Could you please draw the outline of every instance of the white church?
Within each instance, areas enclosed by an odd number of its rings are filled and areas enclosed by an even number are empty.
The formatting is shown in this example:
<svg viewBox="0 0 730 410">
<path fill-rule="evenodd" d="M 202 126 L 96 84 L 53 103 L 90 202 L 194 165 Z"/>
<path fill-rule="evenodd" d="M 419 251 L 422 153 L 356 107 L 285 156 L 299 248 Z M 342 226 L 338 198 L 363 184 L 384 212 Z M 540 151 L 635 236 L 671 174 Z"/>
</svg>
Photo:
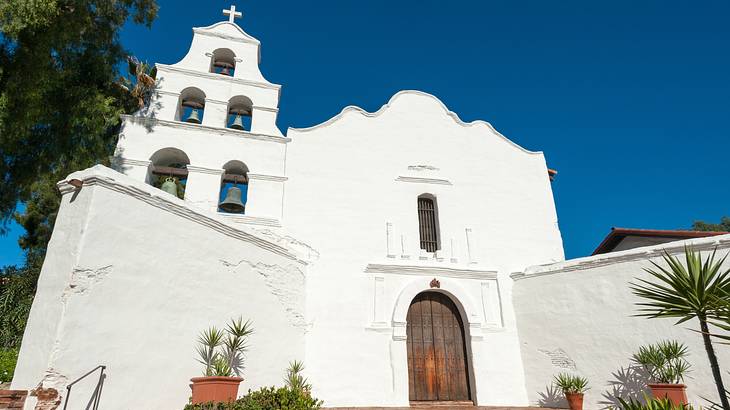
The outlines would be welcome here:
<svg viewBox="0 0 730 410">
<path fill-rule="evenodd" d="M 99 365 L 107 366 L 100 409 L 182 409 L 190 397 L 190 378 L 203 374 L 194 352 L 198 332 L 212 325 L 222 326 L 233 316 L 252 320 L 253 330 L 239 394 L 264 386 L 280 385 L 289 361 L 302 360 L 315 397 L 322 399 L 325 407 L 406 407 L 415 402 L 464 402 L 480 406 L 564 406 L 559 393 L 549 386 L 555 373 L 567 371 L 589 378 L 586 409 L 613 406 L 615 396 L 638 393 L 644 388 L 622 376 L 631 365 L 630 356 L 641 345 L 672 337 L 689 345 L 693 371 L 687 383 L 691 403 L 717 395 L 700 337 L 674 322 L 633 317 L 636 301 L 627 284 L 665 250 L 679 254 L 686 243 L 725 254 L 730 248 L 730 236 L 716 236 L 642 247 L 566 261 L 545 155 L 519 147 L 484 121 L 464 122 L 437 97 L 420 91 L 400 91 L 374 113 L 351 106 L 315 127 L 280 130 L 277 126 L 281 85 L 269 82 L 260 71 L 261 44 L 233 21 L 238 13 L 232 8 L 229 20 L 194 30 L 189 52 L 176 65 L 157 64 L 159 88 L 149 109 L 124 118 L 112 169 L 100 165 L 73 173 L 58 184 L 63 198 L 20 352 L 12 389 L 56 389 L 69 410 L 85 408 L 95 381 L 79 382 L 66 404 L 67 384 Z M 718 347 L 721 364 L 730 365 L 728 348 Z M 36 398 L 29 397 L 25 409 L 34 409 Z"/>
</svg>

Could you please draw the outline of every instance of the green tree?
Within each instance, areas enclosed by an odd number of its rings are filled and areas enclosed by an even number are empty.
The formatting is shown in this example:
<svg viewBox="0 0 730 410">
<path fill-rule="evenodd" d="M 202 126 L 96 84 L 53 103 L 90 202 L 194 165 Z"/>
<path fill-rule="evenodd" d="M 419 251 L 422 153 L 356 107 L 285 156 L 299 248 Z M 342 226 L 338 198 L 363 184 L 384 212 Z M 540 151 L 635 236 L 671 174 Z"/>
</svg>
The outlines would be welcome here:
<svg viewBox="0 0 730 410">
<path fill-rule="evenodd" d="M 730 217 L 725 216 L 721 218 L 720 223 L 716 224 L 712 223 L 707 223 L 703 221 L 694 221 L 692 226 L 692 230 L 699 231 L 711 231 L 730 232 Z"/>
<path fill-rule="evenodd" d="M 639 307 L 637 316 L 652 318 L 676 318 L 678 324 L 697 318 L 707 355 L 723 409 L 730 410 L 718 362 L 711 339 L 709 324 L 722 319 L 722 314 L 728 303 L 727 299 L 730 294 L 730 269 L 722 270 L 722 266 L 727 256 L 715 261 L 715 251 L 704 262 L 700 253 L 689 248 L 685 248 L 685 266 L 673 255 L 666 252 L 663 258 L 667 267 L 651 262 L 654 268 L 644 269 L 655 281 L 637 278 L 630 286 L 634 294 L 645 300 L 637 303 Z"/>
<path fill-rule="evenodd" d="M 134 22 L 149 25 L 156 15 L 157 7 L 155 0 L 6 0 L 0 3 L 0 148 L 0 217 L 4 228 L 14 215 L 17 204 L 26 203 L 25 216 L 18 217 L 20 224 L 29 228 L 21 244 L 26 248 L 38 245 L 42 250 L 52 229 L 55 204 L 48 204 L 55 193 L 54 183 L 72 171 L 87 167 L 106 159 L 113 151 L 120 114 L 135 110 L 138 102 L 119 83 L 118 67 L 128 55 L 119 42 L 119 31 L 130 16 Z M 30 204 L 39 200 L 38 206 Z"/>
<path fill-rule="evenodd" d="M 0 269 L 0 348 L 13 348 L 19 346 L 36 287 L 37 280 L 61 199 L 54 184 L 70 173 L 100 163 L 106 163 L 113 152 L 119 128 L 119 115 L 140 109 L 141 102 L 148 102 L 150 94 L 147 88 L 154 86 L 145 75 L 154 78 L 153 70 L 133 60 L 128 66 L 136 68 L 127 81 L 120 78 L 118 67 L 123 66 L 128 55 L 119 41 L 119 32 L 127 20 L 149 26 L 156 16 L 158 8 L 155 0 L 2 0 L 0 4 L 0 233 L 5 233 L 8 224 L 13 218 L 26 230 L 18 242 L 26 254 L 25 266 L 11 266 Z M 23 204 L 22 211 L 16 212 L 18 204 Z"/>
</svg>

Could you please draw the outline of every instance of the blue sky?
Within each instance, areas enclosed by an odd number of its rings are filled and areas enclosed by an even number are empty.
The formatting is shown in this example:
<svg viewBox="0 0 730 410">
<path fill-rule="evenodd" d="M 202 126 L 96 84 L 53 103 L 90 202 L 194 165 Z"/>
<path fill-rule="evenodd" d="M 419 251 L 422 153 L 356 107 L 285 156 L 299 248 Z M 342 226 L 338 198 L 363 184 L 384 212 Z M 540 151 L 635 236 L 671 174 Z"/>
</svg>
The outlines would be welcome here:
<svg viewBox="0 0 730 410">
<path fill-rule="evenodd" d="M 542 0 L 502 1 L 331 0 L 323 1 L 238 1 L 233 2 L 245 14 L 238 24 L 262 42 L 262 72 L 272 82 L 283 84 L 279 128 L 312 126 L 331 117 L 348 105 L 357 105 L 374 112 L 400 89 L 419 89 L 436 95 L 465 121 L 487 120 L 506 136 L 529 150 L 544 150 L 549 166 L 560 171 L 553 187 L 567 258 L 589 254 L 613 226 L 663 229 L 688 228 L 695 219 L 714 221 L 730 213 L 729 166 L 730 140 L 730 1 L 546 1 Z M 122 34 L 123 44 L 143 61 L 175 63 L 187 52 L 194 26 L 204 26 L 224 19 L 221 13 L 232 1 L 164 1 L 152 30 L 129 25 Z M 21 261 L 15 242 L 18 230 L 0 240 L 0 265 Z"/>
</svg>

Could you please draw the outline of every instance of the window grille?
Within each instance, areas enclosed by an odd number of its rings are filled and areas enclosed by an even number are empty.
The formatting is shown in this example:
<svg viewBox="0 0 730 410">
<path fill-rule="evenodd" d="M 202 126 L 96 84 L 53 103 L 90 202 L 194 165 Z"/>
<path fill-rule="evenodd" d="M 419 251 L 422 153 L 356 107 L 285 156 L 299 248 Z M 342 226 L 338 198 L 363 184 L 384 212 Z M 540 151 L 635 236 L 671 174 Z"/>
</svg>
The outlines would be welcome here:
<svg viewBox="0 0 730 410">
<path fill-rule="evenodd" d="M 428 252 L 435 252 L 439 249 L 438 231 L 435 204 L 433 199 L 425 197 L 418 197 L 418 204 L 419 227 L 420 241 L 420 248 L 425 250 Z"/>
</svg>

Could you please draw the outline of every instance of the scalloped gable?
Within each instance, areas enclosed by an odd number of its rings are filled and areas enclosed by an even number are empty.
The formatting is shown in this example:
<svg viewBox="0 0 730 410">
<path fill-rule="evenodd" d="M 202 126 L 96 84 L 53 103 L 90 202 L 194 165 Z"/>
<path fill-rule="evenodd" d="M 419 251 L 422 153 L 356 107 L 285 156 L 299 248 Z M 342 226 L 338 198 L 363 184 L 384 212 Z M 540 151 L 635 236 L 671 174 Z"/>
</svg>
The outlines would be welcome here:
<svg viewBox="0 0 730 410">
<path fill-rule="evenodd" d="M 447 106 L 437 97 L 428 93 L 416 90 L 402 90 L 392 96 L 388 102 L 377 111 L 373 113 L 367 111 L 357 106 L 347 106 L 340 113 L 329 119 L 319 124 L 310 127 L 300 128 L 289 127 L 289 130 L 302 134 L 332 125 L 346 116 L 353 115 L 360 115 L 367 118 L 376 118 L 388 111 L 393 109 L 418 110 L 421 112 L 431 112 L 436 115 L 445 114 L 453 119 L 455 123 L 464 127 L 482 127 L 524 153 L 542 155 L 542 151 L 531 151 L 524 148 L 509 139 L 495 129 L 490 123 L 483 120 L 477 120 L 470 122 L 465 122 L 461 120 L 457 114 L 449 110 Z"/>
<path fill-rule="evenodd" d="M 207 27 L 199 27 L 193 28 L 193 33 L 198 34 L 212 36 L 228 39 L 254 43 L 259 45 L 261 41 L 246 33 L 241 27 L 234 23 L 223 21 L 224 22 L 219 22 Z"/>
</svg>

